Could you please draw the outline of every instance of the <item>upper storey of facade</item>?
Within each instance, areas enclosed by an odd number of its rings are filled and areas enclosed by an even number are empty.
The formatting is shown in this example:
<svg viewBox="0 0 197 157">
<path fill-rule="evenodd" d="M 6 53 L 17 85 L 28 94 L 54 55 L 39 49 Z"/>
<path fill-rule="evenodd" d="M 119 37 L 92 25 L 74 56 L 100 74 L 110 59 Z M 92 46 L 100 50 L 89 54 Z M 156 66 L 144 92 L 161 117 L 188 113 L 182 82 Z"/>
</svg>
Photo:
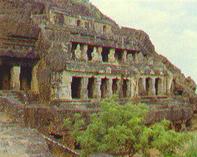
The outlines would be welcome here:
<svg viewBox="0 0 197 157">
<path fill-rule="evenodd" d="M 115 22 L 106 16 L 101 13 L 98 9 L 89 3 L 77 3 L 71 2 L 71 5 L 69 2 L 68 7 L 63 9 L 56 6 L 52 6 L 49 10 L 48 19 L 49 23 L 58 26 L 66 28 L 66 30 L 70 32 L 71 36 L 71 41 L 75 42 L 84 43 L 88 43 L 94 45 L 111 47 L 115 48 L 124 49 L 132 51 L 140 51 L 142 50 L 144 54 L 148 53 L 152 53 L 154 51 L 154 47 L 151 43 L 147 34 L 142 31 L 135 30 L 130 28 L 126 28 L 124 27 L 120 28 Z M 148 43 L 146 46 L 144 43 Z M 150 47 L 146 47 L 148 45 Z"/>
</svg>

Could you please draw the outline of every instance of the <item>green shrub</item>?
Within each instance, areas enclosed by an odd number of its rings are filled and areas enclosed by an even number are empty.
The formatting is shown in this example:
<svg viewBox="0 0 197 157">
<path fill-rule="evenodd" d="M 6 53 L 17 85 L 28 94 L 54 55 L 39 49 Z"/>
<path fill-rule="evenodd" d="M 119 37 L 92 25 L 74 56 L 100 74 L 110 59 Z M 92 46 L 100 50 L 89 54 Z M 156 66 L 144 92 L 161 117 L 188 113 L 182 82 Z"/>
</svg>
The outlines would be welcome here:
<svg viewBox="0 0 197 157">
<path fill-rule="evenodd" d="M 194 135 L 192 139 L 193 140 L 191 140 L 187 143 L 186 144 L 186 149 L 184 155 L 184 157 L 197 157 L 197 135 Z"/>
<path fill-rule="evenodd" d="M 169 129 L 170 123 L 165 120 L 161 122 L 148 127 L 144 123 L 148 110 L 147 105 L 141 104 L 134 104 L 130 103 L 123 105 L 118 104 L 115 98 L 110 98 L 101 102 L 101 108 L 100 112 L 96 114 L 92 114 L 90 118 L 90 123 L 86 127 L 86 129 L 82 131 L 82 126 L 84 129 L 84 122 L 81 116 L 77 114 L 76 118 L 70 122 L 68 122 L 72 120 L 66 120 L 65 123 L 67 127 L 72 128 L 73 131 L 72 134 L 75 138 L 77 142 L 81 143 L 81 156 L 87 156 L 91 154 L 101 152 L 103 153 L 118 154 L 126 153 L 127 155 L 132 156 L 139 152 L 143 153 L 147 157 L 148 155 L 148 150 L 154 148 L 155 148 L 165 155 L 169 157 L 176 154 L 176 148 L 181 146 L 184 141 L 188 139 L 187 135 L 183 133 L 178 133 L 174 131 Z"/>
</svg>

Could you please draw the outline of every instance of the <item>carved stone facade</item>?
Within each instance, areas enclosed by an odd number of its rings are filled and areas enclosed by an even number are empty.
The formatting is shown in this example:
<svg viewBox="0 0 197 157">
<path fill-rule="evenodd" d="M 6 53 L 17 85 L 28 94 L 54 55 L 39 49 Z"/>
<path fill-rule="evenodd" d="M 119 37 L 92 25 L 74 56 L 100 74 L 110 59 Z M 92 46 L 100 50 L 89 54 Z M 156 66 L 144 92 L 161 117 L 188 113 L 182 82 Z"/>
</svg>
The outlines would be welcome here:
<svg viewBox="0 0 197 157">
<path fill-rule="evenodd" d="M 11 89 L 18 90 L 31 91 L 44 97 L 47 93 L 47 100 L 67 100 L 71 101 L 92 99 L 100 101 L 100 99 L 108 97 L 114 94 L 119 95 L 120 99 L 149 98 L 155 98 L 181 96 L 191 97 L 195 95 L 195 84 L 191 79 L 187 79 L 180 71 L 165 58 L 157 54 L 147 34 L 142 31 L 124 27 L 120 28 L 114 21 L 100 13 L 99 10 L 89 3 L 81 2 L 77 2 L 74 0 L 67 0 L 66 2 L 52 1 L 46 2 L 41 0 L 39 3 L 34 0 L 27 2 L 23 1 L 16 1 L 15 6 L 9 1 L 5 2 L 0 8 L 2 12 L 7 13 L 5 8 L 12 10 L 15 9 L 20 11 L 10 14 L 1 26 L 0 37 L 0 69 L 1 73 L 0 80 L 0 89 L 5 90 Z M 10 16 L 12 20 L 21 18 L 21 21 L 13 21 L 13 24 L 8 23 Z M 6 16 L 1 17 L 6 19 Z"/>
</svg>

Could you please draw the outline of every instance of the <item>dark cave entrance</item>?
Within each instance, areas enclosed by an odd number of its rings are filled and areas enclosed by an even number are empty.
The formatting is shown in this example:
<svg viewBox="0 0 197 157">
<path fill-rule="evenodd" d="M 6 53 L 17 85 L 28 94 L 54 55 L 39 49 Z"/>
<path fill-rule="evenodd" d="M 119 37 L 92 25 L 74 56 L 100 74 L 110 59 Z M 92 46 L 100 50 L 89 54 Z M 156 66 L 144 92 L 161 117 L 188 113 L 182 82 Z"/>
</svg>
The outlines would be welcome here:
<svg viewBox="0 0 197 157">
<path fill-rule="evenodd" d="M 94 49 L 94 47 L 89 45 L 88 46 L 87 54 L 88 58 L 88 61 L 91 61 L 92 59 L 92 53 Z"/>
<path fill-rule="evenodd" d="M 107 88 L 108 80 L 109 79 L 105 78 L 101 80 L 101 98 L 106 98 L 107 96 Z"/>
<path fill-rule="evenodd" d="M 75 59 L 76 58 L 75 54 L 75 50 L 76 50 L 78 44 L 76 43 L 72 43 L 71 54 L 72 52 L 71 56 L 72 54 L 72 59 Z"/>
<path fill-rule="evenodd" d="M 71 91 L 72 89 L 72 98 L 76 99 L 80 99 L 81 84 L 81 79 L 82 81 L 81 77 L 73 77 L 72 80 Z"/>
<path fill-rule="evenodd" d="M 138 91 L 140 96 L 144 96 L 144 89 L 143 78 L 140 78 L 138 83 L 138 87 L 139 91 Z"/>
<path fill-rule="evenodd" d="M 128 88 L 127 83 L 128 80 L 123 80 L 122 93 L 123 91 L 123 98 L 126 98 L 127 96 L 127 92 Z"/>
<path fill-rule="evenodd" d="M 93 98 L 94 96 L 94 92 L 95 82 L 95 78 L 89 78 L 88 81 L 88 98 Z"/>
<path fill-rule="evenodd" d="M 26 66 L 21 66 L 20 79 L 20 90 L 30 90 L 31 88 L 32 74 L 32 67 Z"/>
<path fill-rule="evenodd" d="M 117 63 L 122 63 L 123 55 L 123 51 L 120 49 L 116 49 L 115 52 L 115 59 L 119 62 Z"/>
<path fill-rule="evenodd" d="M 151 87 L 151 80 L 152 82 L 151 78 L 146 78 L 146 94 L 149 95 L 150 95 Z"/>
<path fill-rule="evenodd" d="M 118 94 L 118 79 L 113 79 L 112 82 L 113 80 L 112 85 L 112 90 L 113 94 Z"/>
<path fill-rule="evenodd" d="M 101 53 L 102 57 L 102 61 L 104 62 L 108 62 L 109 58 L 108 57 L 110 49 L 111 48 L 103 48 L 102 55 Z"/>
<path fill-rule="evenodd" d="M 161 94 L 158 92 L 160 91 L 162 87 L 161 88 L 162 84 L 162 80 L 160 78 L 156 78 L 155 81 L 155 89 L 156 95 L 157 95 Z"/>
<path fill-rule="evenodd" d="M 11 72 L 11 66 L 7 65 L 1 65 L 0 68 L 0 74 L 1 72 L 0 77 L 0 90 L 9 90 L 10 88 L 10 81 L 11 75 L 10 70 Z"/>
</svg>

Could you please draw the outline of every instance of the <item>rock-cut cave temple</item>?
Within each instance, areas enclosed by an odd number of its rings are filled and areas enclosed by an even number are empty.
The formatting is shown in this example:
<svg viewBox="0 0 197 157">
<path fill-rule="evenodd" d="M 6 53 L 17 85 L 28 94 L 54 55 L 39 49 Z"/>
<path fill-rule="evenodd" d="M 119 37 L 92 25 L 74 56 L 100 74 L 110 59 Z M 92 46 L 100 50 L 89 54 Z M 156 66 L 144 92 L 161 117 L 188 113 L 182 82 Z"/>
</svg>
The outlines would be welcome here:
<svg viewBox="0 0 197 157">
<path fill-rule="evenodd" d="M 21 90 L 31 92 L 38 95 L 42 100 L 49 101 L 60 100 L 65 103 L 76 103 L 81 104 L 98 102 L 102 99 L 111 96 L 115 94 L 119 96 L 120 100 L 127 101 L 137 98 L 141 100 L 150 103 L 156 101 L 161 104 L 167 102 L 171 104 L 176 104 L 183 101 L 189 104 L 189 99 L 195 95 L 196 84 L 190 77 L 186 78 L 177 67 L 170 63 L 167 58 L 158 54 L 155 50 L 154 46 L 145 32 L 131 28 L 122 27 L 118 25 L 111 19 L 103 14 L 94 6 L 90 2 L 71 0 L 14 0 L 1 0 L 0 9 L 0 76 L 0 90 Z"/>
</svg>

